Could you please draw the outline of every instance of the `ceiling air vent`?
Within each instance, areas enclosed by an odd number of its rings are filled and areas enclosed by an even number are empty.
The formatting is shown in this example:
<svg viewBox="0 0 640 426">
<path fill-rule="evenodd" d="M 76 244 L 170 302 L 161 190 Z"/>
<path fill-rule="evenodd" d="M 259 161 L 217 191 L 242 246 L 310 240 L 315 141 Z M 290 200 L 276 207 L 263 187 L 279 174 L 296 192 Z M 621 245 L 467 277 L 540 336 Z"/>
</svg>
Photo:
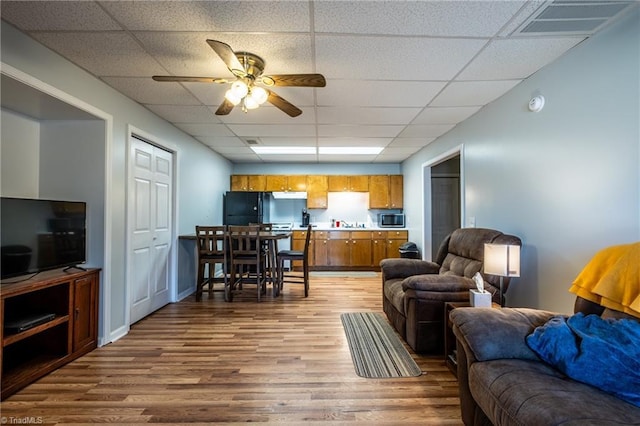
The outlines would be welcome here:
<svg viewBox="0 0 640 426">
<path fill-rule="evenodd" d="M 588 36 L 593 34 L 635 2 L 633 1 L 555 0 L 547 3 L 539 9 L 514 32 L 515 35 L 581 35 Z"/>
<path fill-rule="evenodd" d="M 259 143 L 257 139 L 246 139 L 246 143 L 249 145 L 258 145 Z"/>
</svg>

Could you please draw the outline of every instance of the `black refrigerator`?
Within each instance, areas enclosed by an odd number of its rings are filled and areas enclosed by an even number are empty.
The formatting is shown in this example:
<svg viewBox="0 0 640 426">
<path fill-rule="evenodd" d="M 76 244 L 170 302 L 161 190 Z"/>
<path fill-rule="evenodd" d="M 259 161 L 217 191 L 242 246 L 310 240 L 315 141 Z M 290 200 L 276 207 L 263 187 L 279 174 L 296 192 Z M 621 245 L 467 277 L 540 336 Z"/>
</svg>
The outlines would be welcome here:
<svg viewBox="0 0 640 426">
<path fill-rule="evenodd" d="M 261 192 L 230 191 L 223 195 L 223 225 L 247 225 L 250 223 L 269 223 L 269 210 L 270 194 Z"/>
</svg>

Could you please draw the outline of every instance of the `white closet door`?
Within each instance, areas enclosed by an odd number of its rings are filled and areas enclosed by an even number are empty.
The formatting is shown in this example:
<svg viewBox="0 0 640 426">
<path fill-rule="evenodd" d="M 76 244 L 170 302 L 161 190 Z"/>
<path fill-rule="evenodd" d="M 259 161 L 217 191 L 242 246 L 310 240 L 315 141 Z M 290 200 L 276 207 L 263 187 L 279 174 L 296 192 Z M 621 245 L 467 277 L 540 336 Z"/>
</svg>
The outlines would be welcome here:
<svg viewBox="0 0 640 426">
<path fill-rule="evenodd" d="M 130 324 L 138 321 L 168 303 L 170 299 L 169 278 L 169 256 L 171 251 L 172 197 L 172 154 L 162 149 L 131 136 L 130 151 L 129 208 L 129 234 L 128 272 L 131 304 L 130 309 Z"/>
</svg>

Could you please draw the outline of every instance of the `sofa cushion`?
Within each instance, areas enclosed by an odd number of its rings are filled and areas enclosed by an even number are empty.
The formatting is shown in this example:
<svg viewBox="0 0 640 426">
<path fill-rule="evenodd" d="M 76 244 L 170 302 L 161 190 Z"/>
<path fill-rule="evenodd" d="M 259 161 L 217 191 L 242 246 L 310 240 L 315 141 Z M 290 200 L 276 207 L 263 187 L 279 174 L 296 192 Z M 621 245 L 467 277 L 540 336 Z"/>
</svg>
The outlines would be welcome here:
<svg viewBox="0 0 640 426">
<path fill-rule="evenodd" d="M 384 295 L 386 299 L 390 301 L 397 311 L 403 314 L 405 313 L 404 304 L 404 291 L 402 287 L 403 278 L 396 278 L 394 279 L 390 279 L 385 282 L 383 288 Z"/>
<path fill-rule="evenodd" d="M 624 401 L 588 385 L 570 379 L 547 364 L 537 361 L 514 359 L 500 359 L 491 361 L 473 363 L 469 369 L 468 381 L 471 393 L 482 410 L 497 424 L 537 425 L 561 425 L 566 426 L 640 424 L 640 409 Z"/>
</svg>

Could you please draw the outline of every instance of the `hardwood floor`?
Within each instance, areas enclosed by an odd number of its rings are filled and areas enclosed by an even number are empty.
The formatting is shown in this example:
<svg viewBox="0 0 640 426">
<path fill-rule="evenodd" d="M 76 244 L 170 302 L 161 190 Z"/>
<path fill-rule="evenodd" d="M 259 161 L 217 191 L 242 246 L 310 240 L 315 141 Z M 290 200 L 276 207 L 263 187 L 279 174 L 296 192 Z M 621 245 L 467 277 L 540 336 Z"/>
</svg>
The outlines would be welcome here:
<svg viewBox="0 0 640 426">
<path fill-rule="evenodd" d="M 249 286 L 230 303 L 224 303 L 222 292 L 209 299 L 205 291 L 202 301 L 196 303 L 194 296 L 167 306 L 132 326 L 130 333 L 118 341 L 100 348 L 59 369 L 0 403 L 3 423 L 27 418 L 46 425 L 111 423 L 118 424 L 242 423 L 251 422 L 306 424 L 461 424 L 457 383 L 440 356 L 413 356 L 424 373 L 421 377 L 394 379 L 364 379 L 355 374 L 340 318 L 340 313 L 363 311 L 382 312 L 380 275 L 373 277 L 312 277 L 309 297 L 304 299 L 302 285 L 288 284 L 279 298 L 273 300 L 270 289 L 261 302 L 256 303 L 255 286 Z"/>
</svg>

